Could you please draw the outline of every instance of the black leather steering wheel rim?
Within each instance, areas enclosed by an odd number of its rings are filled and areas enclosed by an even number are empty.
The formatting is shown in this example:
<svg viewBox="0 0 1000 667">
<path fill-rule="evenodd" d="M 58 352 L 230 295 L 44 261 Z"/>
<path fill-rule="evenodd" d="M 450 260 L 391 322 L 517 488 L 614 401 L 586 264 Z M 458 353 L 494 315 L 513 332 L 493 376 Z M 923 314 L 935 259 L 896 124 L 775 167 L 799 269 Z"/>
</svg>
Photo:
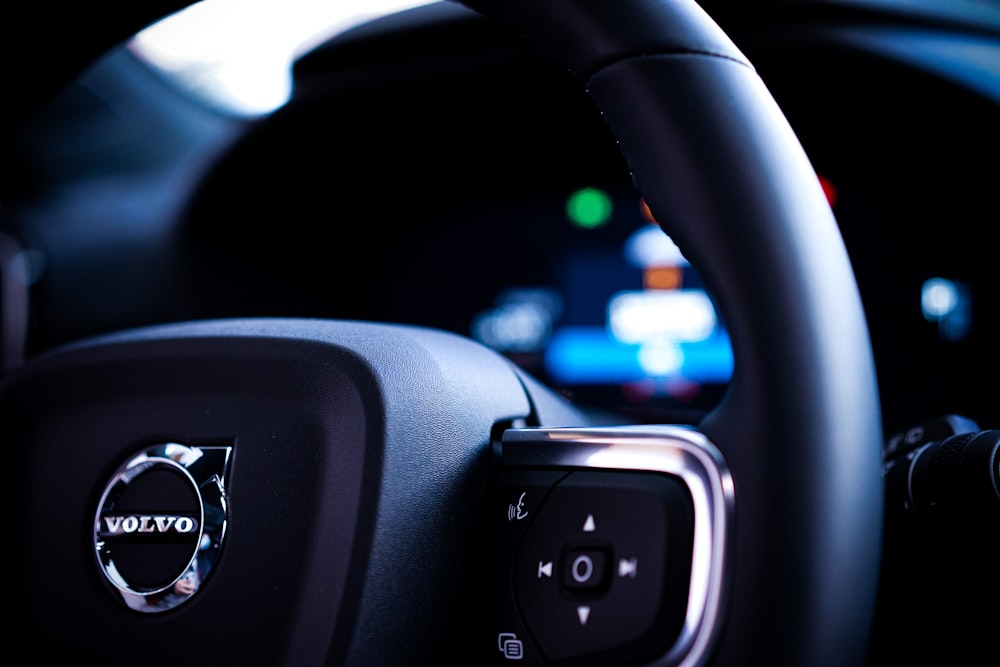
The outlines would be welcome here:
<svg viewBox="0 0 1000 667">
<path fill-rule="evenodd" d="M 610 3 L 563 0 L 542 3 L 469 0 L 464 4 L 513 24 L 552 53 L 584 81 L 619 141 L 637 186 L 656 217 L 703 276 L 733 334 L 735 368 L 730 393 L 700 427 L 725 454 L 736 482 L 736 555 L 727 625 L 717 655 L 719 664 L 818 665 L 861 664 L 874 605 L 881 541 L 881 429 L 877 388 L 864 315 L 846 252 L 814 171 L 790 127 L 749 62 L 695 2 L 631 0 Z"/>
<path fill-rule="evenodd" d="M 515 26 L 560 60 L 586 84 L 619 141 L 640 193 L 708 285 L 731 332 L 736 364 L 731 388 L 719 406 L 699 427 L 725 455 L 735 483 L 736 529 L 728 602 L 713 665 L 850 665 L 862 663 L 876 595 L 882 522 L 881 431 L 874 368 L 862 306 L 835 221 L 806 155 L 752 66 L 693 0 L 466 0 L 468 7 Z M 135 27 L 153 11 L 146 6 Z M 186 3 L 161 3 L 166 10 Z"/>
</svg>

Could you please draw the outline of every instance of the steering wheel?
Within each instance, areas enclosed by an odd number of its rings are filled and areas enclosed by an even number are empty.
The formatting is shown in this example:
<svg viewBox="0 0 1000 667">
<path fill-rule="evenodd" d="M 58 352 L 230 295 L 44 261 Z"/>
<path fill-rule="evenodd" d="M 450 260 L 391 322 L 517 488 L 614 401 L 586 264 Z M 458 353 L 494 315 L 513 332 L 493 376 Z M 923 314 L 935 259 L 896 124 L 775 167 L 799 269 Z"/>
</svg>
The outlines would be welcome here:
<svg viewBox="0 0 1000 667">
<path fill-rule="evenodd" d="M 472 342 L 443 332 L 376 324 L 290 320 L 234 320 L 155 327 L 88 340 L 33 359 L 0 385 L 0 431 L 18 473 L 6 492 L 19 544 L 18 642 L 41 663 L 87 656 L 108 663 L 249 663 L 381 665 L 440 664 L 446 657 L 470 663 L 529 664 L 526 656 L 497 649 L 498 628 L 482 628 L 490 607 L 487 567 L 496 480 L 506 464 L 504 432 L 571 427 L 588 434 L 586 417 L 500 357 Z M 731 333 L 735 364 L 730 390 L 691 437 L 713 455 L 726 494 L 713 615 L 698 629 L 701 639 L 680 653 L 639 656 L 644 664 L 855 665 L 863 662 L 875 604 L 882 524 L 881 426 L 874 369 L 863 310 L 837 224 L 802 147 L 750 63 L 694 0 L 468 0 L 468 7 L 516 27 L 565 64 L 586 86 L 618 139 L 640 194 L 708 286 Z M 206 543 L 218 549 L 200 591 L 163 602 Z M 636 430 L 603 428 L 602 437 L 627 439 Z M 497 499 L 515 518 L 521 506 Z"/>
</svg>

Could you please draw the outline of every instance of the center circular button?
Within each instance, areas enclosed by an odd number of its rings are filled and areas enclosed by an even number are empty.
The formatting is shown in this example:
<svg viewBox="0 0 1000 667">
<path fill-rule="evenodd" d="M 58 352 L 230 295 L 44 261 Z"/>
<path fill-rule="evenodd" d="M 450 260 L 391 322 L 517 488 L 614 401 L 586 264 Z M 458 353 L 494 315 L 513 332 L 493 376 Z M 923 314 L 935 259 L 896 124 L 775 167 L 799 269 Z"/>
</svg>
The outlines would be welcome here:
<svg viewBox="0 0 1000 667">
<path fill-rule="evenodd" d="M 582 584 L 586 584 L 593 573 L 593 561 L 588 555 L 584 554 L 576 557 L 571 567 L 571 574 L 575 582 Z"/>
<path fill-rule="evenodd" d="M 576 548 L 568 551 L 564 557 L 563 578 L 563 584 L 568 588 L 578 591 L 587 591 L 600 588 L 604 584 L 609 556 L 605 550 L 598 548 Z"/>
</svg>

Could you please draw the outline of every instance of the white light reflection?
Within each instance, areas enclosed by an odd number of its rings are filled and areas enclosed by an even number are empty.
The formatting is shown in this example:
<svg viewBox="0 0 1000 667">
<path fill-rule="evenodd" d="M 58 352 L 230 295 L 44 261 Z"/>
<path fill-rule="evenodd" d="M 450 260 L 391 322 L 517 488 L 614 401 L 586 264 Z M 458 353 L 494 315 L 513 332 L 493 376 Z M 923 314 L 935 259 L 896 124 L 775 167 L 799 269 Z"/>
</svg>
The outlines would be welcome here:
<svg viewBox="0 0 1000 667">
<path fill-rule="evenodd" d="M 648 290 L 623 292 L 613 296 L 608 305 L 608 321 L 612 336 L 624 343 L 652 343 L 665 340 L 673 342 L 696 342 L 706 340 L 716 328 L 717 320 L 713 305 L 707 295 L 701 290 Z"/>
<path fill-rule="evenodd" d="M 689 264 L 673 240 L 658 227 L 651 225 L 644 225 L 627 239 L 624 250 L 626 259 L 631 265 L 640 268 L 659 266 L 685 267 Z"/>
<path fill-rule="evenodd" d="M 396 11 L 428 4 L 434 0 L 239 0 L 203 0 L 156 23 L 136 35 L 130 45 L 132 51 L 197 96 L 232 113 L 251 116 L 269 113 L 286 103 L 291 91 L 291 64 L 296 57 L 334 35 L 370 19 Z"/>
<path fill-rule="evenodd" d="M 668 341 L 648 343 L 641 346 L 638 352 L 639 363 L 648 374 L 654 376 L 666 376 L 676 373 L 683 367 L 684 355 L 679 346 Z"/>
</svg>

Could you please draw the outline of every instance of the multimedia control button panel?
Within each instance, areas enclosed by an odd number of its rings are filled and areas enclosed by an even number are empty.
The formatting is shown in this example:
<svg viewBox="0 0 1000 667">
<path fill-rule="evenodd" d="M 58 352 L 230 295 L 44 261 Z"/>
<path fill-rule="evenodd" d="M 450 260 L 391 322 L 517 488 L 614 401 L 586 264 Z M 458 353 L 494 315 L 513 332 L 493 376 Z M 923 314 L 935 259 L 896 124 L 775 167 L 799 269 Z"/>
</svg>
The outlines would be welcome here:
<svg viewBox="0 0 1000 667">
<path fill-rule="evenodd" d="M 650 473 L 584 471 L 571 473 L 555 487 L 527 530 L 516 556 L 514 587 L 518 604 L 543 653 L 555 663 L 613 650 L 619 658 L 626 652 L 640 658 L 666 651 L 678 633 L 686 607 L 693 520 L 690 498 L 679 481 L 667 476 Z"/>
<path fill-rule="evenodd" d="M 517 428 L 504 431 L 498 452 L 500 462 L 489 522 L 489 573 L 491 622 L 481 642 L 495 665 L 550 665 L 560 667 L 611 667 L 619 665 L 670 667 L 705 664 L 714 649 L 724 615 L 735 500 L 733 479 L 720 452 L 703 433 L 686 426 L 637 425 L 577 428 Z"/>
<path fill-rule="evenodd" d="M 574 471 L 509 471 L 503 474 L 499 506 L 506 506 L 497 535 L 505 536 L 502 548 L 494 549 L 496 581 L 503 581 L 497 589 L 497 608 L 508 614 L 508 626 L 524 631 L 524 656 L 535 649 L 545 664 L 599 665 L 613 655 L 616 663 L 649 660 L 666 652 L 680 634 L 688 605 L 694 519 L 693 501 L 686 486 L 674 475 L 638 471 L 578 470 Z M 547 490 L 540 486 L 552 482 Z"/>
</svg>

